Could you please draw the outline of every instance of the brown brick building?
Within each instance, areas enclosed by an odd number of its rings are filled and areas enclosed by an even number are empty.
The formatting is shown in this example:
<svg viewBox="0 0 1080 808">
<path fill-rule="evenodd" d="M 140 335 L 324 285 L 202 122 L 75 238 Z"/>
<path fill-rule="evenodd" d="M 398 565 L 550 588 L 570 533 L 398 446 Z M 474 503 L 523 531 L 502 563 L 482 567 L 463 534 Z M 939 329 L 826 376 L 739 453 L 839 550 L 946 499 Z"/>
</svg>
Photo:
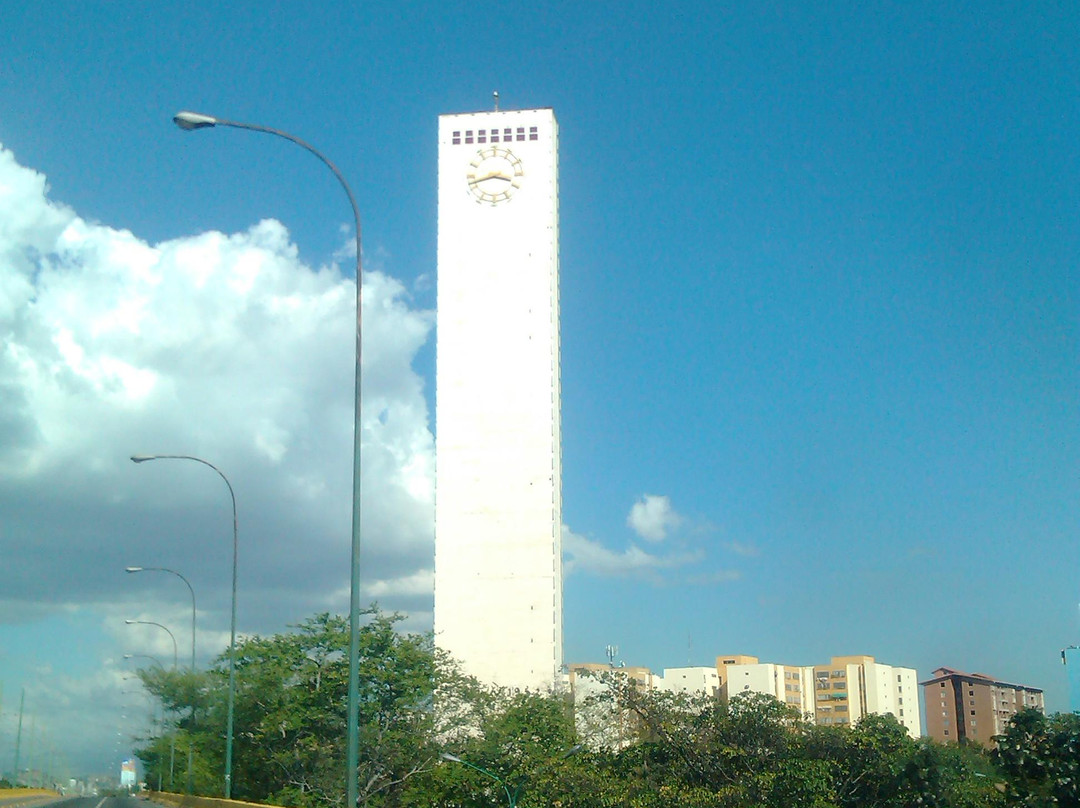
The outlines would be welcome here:
<svg viewBox="0 0 1080 808">
<path fill-rule="evenodd" d="M 1043 691 L 1037 688 L 999 681 L 984 674 L 963 672 L 943 667 L 934 671 L 932 678 L 922 683 L 926 713 L 926 734 L 933 739 L 946 742 L 965 742 L 974 741 L 986 746 L 992 746 L 994 736 L 1002 733 L 1009 719 L 1022 708 L 1029 707 L 1044 711 Z"/>
</svg>

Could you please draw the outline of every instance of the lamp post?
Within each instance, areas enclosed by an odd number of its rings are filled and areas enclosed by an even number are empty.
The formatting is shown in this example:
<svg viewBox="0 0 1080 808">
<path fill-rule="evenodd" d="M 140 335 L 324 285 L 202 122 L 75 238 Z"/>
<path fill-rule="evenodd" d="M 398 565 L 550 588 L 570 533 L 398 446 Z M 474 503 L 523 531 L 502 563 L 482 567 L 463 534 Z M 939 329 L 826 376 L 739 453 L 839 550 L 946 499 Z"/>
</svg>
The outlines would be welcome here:
<svg viewBox="0 0 1080 808">
<path fill-rule="evenodd" d="M 125 619 L 126 625 L 149 625 L 156 626 L 164 630 L 170 637 L 174 646 L 174 657 L 173 672 L 177 669 L 178 653 L 178 648 L 175 636 L 167 627 L 157 622 L 129 619 Z"/>
<path fill-rule="evenodd" d="M 224 795 L 226 799 L 231 799 L 233 733 L 235 690 L 235 659 L 237 584 L 238 535 L 236 498 L 230 482 L 223 472 L 210 462 L 198 457 L 187 455 L 135 455 L 130 458 L 136 464 L 159 459 L 170 459 L 189 460 L 205 465 L 218 474 L 225 483 L 229 492 L 232 506 L 233 547 L 230 636 L 229 657 L 229 680 L 228 693 Z"/>
<path fill-rule="evenodd" d="M 528 774 L 521 779 L 512 793 L 505 781 L 494 773 L 452 754 L 443 752 L 439 757 L 444 760 L 458 763 L 475 770 L 497 781 L 506 793 L 509 808 L 515 808 L 525 785 L 530 778 Z M 576 754 L 583 748 L 583 744 L 577 744 L 560 754 L 558 758 L 541 767 L 538 771 L 545 771 L 551 766 Z"/>
<path fill-rule="evenodd" d="M 159 667 L 163 672 L 165 669 L 161 662 L 155 657 L 151 655 L 141 654 L 124 654 L 122 658 L 126 660 L 135 659 L 147 659 L 151 661 Z"/>
<path fill-rule="evenodd" d="M 465 766 L 473 769 L 495 780 L 503 788 L 507 798 L 509 808 L 516 808 L 516 802 L 520 787 L 512 793 L 503 779 L 494 773 L 484 768 L 471 763 L 463 759 L 448 753 L 441 753 L 440 758 L 447 761 L 459 763 Z"/>
<path fill-rule="evenodd" d="M 192 606 L 191 652 L 190 674 L 194 677 L 196 650 L 196 601 L 193 587 L 185 576 L 178 572 L 169 568 L 130 566 L 125 568 L 125 573 L 136 573 L 146 571 L 160 571 L 169 573 L 181 579 L 190 591 Z M 193 786 L 193 748 L 189 737 L 188 742 L 188 761 L 186 779 L 186 793 L 191 795 Z M 195 718 L 194 690 L 193 690 L 190 716 L 193 730 Z M 194 688 L 194 678 L 191 686 Z"/>
<path fill-rule="evenodd" d="M 149 694 L 144 690 L 120 690 L 121 694 L 126 695 L 142 695 L 147 697 L 150 708 L 150 732 L 153 733 L 155 721 L 155 712 L 154 705 Z M 163 777 L 161 761 L 159 757 L 157 766 L 158 780 L 158 791 L 162 792 L 162 781 Z M 158 725 L 164 727 L 164 715 L 162 711 L 162 717 Z M 130 678 L 125 676 L 125 679 Z"/>
<path fill-rule="evenodd" d="M 346 776 L 347 780 L 347 796 L 345 808 L 355 808 L 358 795 L 357 773 L 358 769 L 359 647 L 359 572 L 361 493 L 361 380 L 362 338 L 361 318 L 362 310 L 361 224 L 359 212 L 353 193 L 338 168 L 318 150 L 299 138 L 283 131 L 265 126 L 227 120 L 189 111 L 181 111 L 172 120 L 183 131 L 223 126 L 271 134 L 293 142 L 311 153 L 330 169 L 346 193 L 354 216 L 356 260 L 356 329 L 354 389 L 353 494 L 350 590 L 350 630 Z"/>
<path fill-rule="evenodd" d="M 159 627 L 168 633 L 174 645 L 174 654 L 173 673 L 176 673 L 178 661 L 178 648 L 176 639 L 172 631 L 162 624 L 152 621 L 148 621 L 125 619 L 125 623 L 129 625 L 150 625 Z M 175 730 L 170 736 L 170 789 L 173 789 L 173 783 L 175 760 Z M 163 713 L 163 724 L 164 722 L 164 711 Z"/>
</svg>

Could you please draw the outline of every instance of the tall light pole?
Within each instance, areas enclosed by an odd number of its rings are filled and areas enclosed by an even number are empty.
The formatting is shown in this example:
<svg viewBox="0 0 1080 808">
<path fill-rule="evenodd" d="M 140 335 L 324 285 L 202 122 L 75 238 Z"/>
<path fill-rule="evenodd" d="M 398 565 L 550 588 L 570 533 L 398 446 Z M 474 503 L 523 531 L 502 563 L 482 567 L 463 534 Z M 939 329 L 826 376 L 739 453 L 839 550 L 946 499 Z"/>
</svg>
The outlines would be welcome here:
<svg viewBox="0 0 1080 808">
<path fill-rule="evenodd" d="M 156 622 L 130 619 L 125 619 L 125 624 L 130 625 L 151 625 L 163 629 L 170 637 L 174 646 L 174 658 L 173 671 L 176 671 L 178 660 L 178 648 L 175 636 L 165 625 Z"/>
<path fill-rule="evenodd" d="M 172 631 L 162 624 L 152 621 L 125 619 L 126 625 L 151 625 L 163 629 L 170 637 L 174 646 L 174 654 L 173 673 L 176 673 L 178 662 L 178 647 L 176 639 Z M 175 729 L 170 735 L 170 789 L 173 789 L 173 782 L 175 758 Z M 164 728 L 164 702 L 163 700 L 162 725 Z"/>
<path fill-rule="evenodd" d="M 226 484 L 232 503 L 233 549 L 229 662 L 229 670 L 224 795 L 226 799 L 231 799 L 233 734 L 235 689 L 235 661 L 237 586 L 238 532 L 236 498 L 230 482 L 223 472 L 210 462 L 198 457 L 187 455 L 161 455 L 135 455 L 130 458 L 136 464 L 154 460 L 168 459 L 190 460 L 204 465 L 216 472 Z"/>
<path fill-rule="evenodd" d="M 222 126 L 272 134 L 297 144 L 312 154 L 330 169 L 346 193 L 354 216 L 356 261 L 356 331 L 354 389 L 353 493 L 350 591 L 350 634 L 346 769 L 347 797 L 345 808 L 355 808 L 358 795 L 358 780 L 359 634 L 360 595 L 359 578 L 361 492 L 361 402 L 362 380 L 361 374 L 362 344 L 361 316 L 362 312 L 361 224 L 359 212 L 353 193 L 338 168 L 318 150 L 299 138 L 283 131 L 265 126 L 226 120 L 195 112 L 182 111 L 172 119 L 183 131 Z"/>
<path fill-rule="evenodd" d="M 438 756 L 443 760 L 458 763 L 475 770 L 497 781 L 503 788 L 508 800 L 508 808 L 516 808 L 517 804 L 525 785 L 530 779 L 528 775 L 520 780 L 514 791 L 511 792 L 506 782 L 495 773 L 452 754 L 444 752 Z M 558 758 L 554 759 L 538 771 L 545 771 L 553 765 L 574 755 L 583 749 L 583 744 L 577 744 L 561 753 Z"/>
<path fill-rule="evenodd" d="M 153 567 L 130 566 L 125 568 L 125 573 L 136 573 L 146 571 L 160 571 L 169 573 L 181 579 L 189 589 L 192 605 L 191 654 L 190 673 L 192 677 L 192 685 L 194 689 L 194 681 L 196 650 L 196 600 L 193 587 L 185 576 L 178 572 L 169 568 Z M 193 747 L 189 736 L 188 743 L 188 761 L 186 777 L 186 793 L 191 795 L 193 787 Z M 193 690 L 190 716 L 193 732 L 195 719 L 195 713 L 194 690 Z"/>
</svg>

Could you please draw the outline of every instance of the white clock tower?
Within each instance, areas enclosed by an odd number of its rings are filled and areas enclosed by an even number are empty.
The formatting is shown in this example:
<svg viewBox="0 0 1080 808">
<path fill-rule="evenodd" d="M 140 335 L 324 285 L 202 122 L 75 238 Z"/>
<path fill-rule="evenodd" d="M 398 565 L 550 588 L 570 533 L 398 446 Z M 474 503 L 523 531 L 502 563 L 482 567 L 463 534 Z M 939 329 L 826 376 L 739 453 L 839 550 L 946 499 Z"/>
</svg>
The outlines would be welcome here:
<svg viewBox="0 0 1080 808">
<path fill-rule="evenodd" d="M 436 386 L 435 641 L 481 681 L 509 687 L 547 689 L 554 685 L 562 665 L 560 366 L 559 349 L 557 123 L 550 108 L 448 115 L 439 118 L 437 362 Z"/>
</svg>

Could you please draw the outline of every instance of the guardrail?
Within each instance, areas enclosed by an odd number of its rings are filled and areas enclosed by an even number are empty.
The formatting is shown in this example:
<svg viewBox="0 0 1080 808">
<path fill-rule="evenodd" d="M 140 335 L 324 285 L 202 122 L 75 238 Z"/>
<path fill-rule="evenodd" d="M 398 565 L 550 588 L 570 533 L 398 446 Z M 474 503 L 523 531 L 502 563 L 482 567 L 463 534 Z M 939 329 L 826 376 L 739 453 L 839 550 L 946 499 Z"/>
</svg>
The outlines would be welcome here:
<svg viewBox="0 0 1080 808">
<path fill-rule="evenodd" d="M 10 807 L 15 806 L 30 806 L 60 798 L 59 792 L 51 789 L 31 788 L 12 788 L 10 789 L 0 789 L 0 806 Z"/>
<path fill-rule="evenodd" d="M 259 808 L 267 808 L 264 804 L 241 801 L 237 800 L 161 792 L 150 791 L 143 794 L 150 800 L 172 808 L 240 808 L 244 806 L 255 806 Z"/>
</svg>

